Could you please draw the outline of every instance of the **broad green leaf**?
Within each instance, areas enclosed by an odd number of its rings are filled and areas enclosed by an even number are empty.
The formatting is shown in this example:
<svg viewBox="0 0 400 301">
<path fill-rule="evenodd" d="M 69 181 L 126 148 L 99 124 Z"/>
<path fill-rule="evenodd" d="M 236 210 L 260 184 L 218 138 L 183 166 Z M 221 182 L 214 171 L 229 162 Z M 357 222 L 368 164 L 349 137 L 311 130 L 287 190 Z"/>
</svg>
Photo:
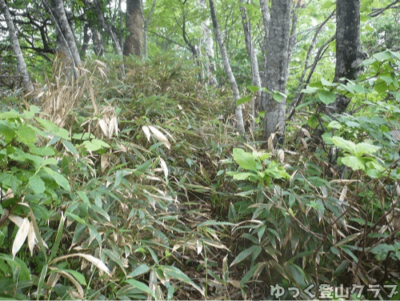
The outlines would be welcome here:
<svg viewBox="0 0 400 301">
<path fill-rule="evenodd" d="M 322 77 L 321 79 L 321 83 L 325 86 L 330 86 L 330 87 L 338 85 L 335 83 L 331 83 L 331 82 L 326 80 L 326 79 Z"/>
<path fill-rule="evenodd" d="M 41 156 L 51 156 L 55 154 L 55 150 L 51 147 L 50 146 L 42 147 L 38 148 L 34 146 L 31 146 L 30 148 L 30 152 L 33 154 Z"/>
<path fill-rule="evenodd" d="M 384 61 L 392 58 L 391 52 L 389 51 L 385 51 L 383 52 L 377 53 L 373 55 L 373 57 L 380 61 Z"/>
<path fill-rule="evenodd" d="M 233 176 L 233 179 L 236 180 L 246 180 L 250 178 L 256 178 L 256 174 L 248 172 L 227 172 L 227 175 Z"/>
<path fill-rule="evenodd" d="M 70 152 L 75 155 L 79 154 L 78 153 L 78 152 L 75 147 L 72 143 L 64 139 L 62 139 L 62 142 L 65 148 Z"/>
<path fill-rule="evenodd" d="M 6 143 L 10 142 L 15 136 L 16 134 L 14 130 L 7 125 L 3 123 L 3 120 L 0 124 L 0 134 L 4 136 L 5 140 Z"/>
<path fill-rule="evenodd" d="M 365 168 L 365 166 L 362 160 L 359 158 L 355 156 L 350 156 L 352 155 L 342 158 L 341 160 L 343 164 L 353 169 L 354 170 L 364 170 Z"/>
<path fill-rule="evenodd" d="M 388 87 L 387 83 L 386 82 L 382 80 L 378 80 L 375 85 L 375 88 L 376 92 L 381 93 L 385 93 L 387 91 Z"/>
<path fill-rule="evenodd" d="M 10 110 L 12 111 L 0 113 L 0 119 L 13 119 L 22 117 L 24 116 L 20 114 L 14 110 Z"/>
<path fill-rule="evenodd" d="M 335 121 L 333 121 L 328 124 L 328 128 L 333 129 L 338 129 L 342 128 L 342 126 L 339 122 Z"/>
<path fill-rule="evenodd" d="M 85 146 L 87 150 L 92 151 L 96 151 L 103 148 L 110 148 L 110 145 L 102 141 L 97 139 L 94 139 L 90 141 L 86 141 L 82 144 Z"/>
<path fill-rule="evenodd" d="M 246 152 L 242 149 L 234 148 L 233 151 L 233 155 L 234 159 L 238 165 L 244 169 L 248 170 L 257 171 L 255 158 L 253 156 L 251 153 Z"/>
<path fill-rule="evenodd" d="M 285 94 L 278 91 L 274 91 L 272 97 L 273 95 L 273 99 L 278 102 L 280 103 L 280 102 L 288 96 L 286 95 Z"/>
<path fill-rule="evenodd" d="M 320 100 L 325 104 L 327 104 L 327 105 L 332 103 L 335 102 L 336 98 L 336 96 L 333 92 L 327 91 L 320 91 L 318 94 Z"/>
<path fill-rule="evenodd" d="M 44 181 L 36 174 L 29 178 L 29 186 L 36 194 L 40 194 L 44 192 L 46 189 L 46 187 Z"/>
<path fill-rule="evenodd" d="M 366 143 L 363 142 L 356 145 L 356 156 L 360 157 L 364 154 L 372 154 L 380 150 L 380 147 Z"/>
<path fill-rule="evenodd" d="M 351 153 L 351 154 L 355 154 L 356 150 L 356 145 L 352 142 L 344 139 L 340 137 L 335 136 L 331 138 L 331 140 L 335 145 L 341 149 L 342 149 Z"/>
<path fill-rule="evenodd" d="M 18 129 L 16 133 L 17 133 L 19 139 L 18 140 L 23 143 L 27 145 L 29 145 L 35 142 L 37 138 L 36 135 L 35 131 L 30 128 L 29 126 L 25 125 L 23 125 Z"/>
<path fill-rule="evenodd" d="M 250 101 L 252 97 L 252 95 L 250 95 L 245 97 L 244 97 L 237 100 L 236 103 L 238 107 L 240 105 L 246 103 Z"/>
<path fill-rule="evenodd" d="M 246 87 L 250 90 L 250 91 L 254 93 L 255 92 L 256 92 L 260 90 L 259 87 L 252 85 L 250 85 Z"/>
<path fill-rule="evenodd" d="M 133 278 L 141 275 L 147 273 L 150 269 L 148 265 L 146 264 L 142 264 L 139 266 L 133 271 L 128 275 L 128 277 L 132 277 Z"/>
<path fill-rule="evenodd" d="M 137 281 L 133 279 L 130 279 L 126 280 L 127 283 L 136 288 L 150 295 L 154 298 L 156 299 L 156 297 L 155 295 L 149 287 L 145 284 L 141 282 Z"/>
</svg>

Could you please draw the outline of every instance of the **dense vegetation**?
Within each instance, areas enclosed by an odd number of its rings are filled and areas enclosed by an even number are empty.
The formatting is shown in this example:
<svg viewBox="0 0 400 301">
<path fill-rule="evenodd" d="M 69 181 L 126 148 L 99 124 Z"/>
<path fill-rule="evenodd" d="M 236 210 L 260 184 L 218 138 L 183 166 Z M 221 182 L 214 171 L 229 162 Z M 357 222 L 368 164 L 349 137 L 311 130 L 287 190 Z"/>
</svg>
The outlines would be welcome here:
<svg viewBox="0 0 400 301">
<path fill-rule="evenodd" d="M 36 90 L 27 96 L 12 75 L 2 85 L 0 115 L 0 294 L 0 299 L 158 299 L 310 299 L 320 284 L 328 285 L 323 292 L 327 295 L 335 287 L 350 287 L 348 299 L 380 299 L 371 288 L 379 288 L 382 299 L 399 300 L 400 271 L 400 206 L 399 129 L 400 111 L 398 25 L 399 16 L 396 10 L 382 11 L 388 18 L 370 17 L 383 4 L 378 1 L 364 1 L 361 43 L 369 55 L 357 80 L 341 83 L 333 82 L 335 42 L 326 43 L 335 31 L 334 24 L 328 22 L 315 48 L 325 49 L 306 88 L 299 85 L 312 36 L 308 31 L 313 19 L 322 22 L 332 11 L 335 1 L 323 1 L 298 8 L 299 35 L 292 56 L 286 96 L 275 93 L 274 98 L 287 97 L 288 103 L 300 99 L 295 114 L 287 120 L 284 144 L 262 139 L 263 111 L 253 117 L 251 105 L 259 90 L 251 81 L 251 70 L 242 36 L 239 7 L 223 1 L 216 8 L 229 30 L 225 42 L 243 99 L 234 104 L 220 59 L 216 59 L 218 86 L 210 84 L 205 75 L 205 58 L 191 58 L 188 49 L 171 44 L 181 33 L 167 16 L 173 12 L 187 20 L 205 19 L 202 12 L 178 1 L 161 2 L 154 12 L 152 25 L 170 33 L 167 40 L 158 34 L 149 39 L 149 58 L 115 56 L 112 49 L 102 57 L 89 50 L 83 65 L 71 72 L 62 56 L 51 54 L 51 61 L 36 54 L 25 58 Z M 352 101 L 345 114 L 330 114 L 321 108 L 335 101 L 338 94 L 351 97 Z M 246 135 L 236 131 L 235 106 L 242 102 Z M 2 70 L 12 70 L 15 60 L 6 46 Z M 247 10 L 251 20 L 261 20 L 259 9 L 249 4 Z M 201 34 L 199 28 L 192 25 L 193 40 Z M 299 295 L 295 297 L 289 288 L 299 288 Z M 355 285 L 365 286 L 363 291 L 352 290 Z M 277 294 L 276 284 L 285 289 Z M 255 26 L 255 36 L 263 32 Z"/>
</svg>

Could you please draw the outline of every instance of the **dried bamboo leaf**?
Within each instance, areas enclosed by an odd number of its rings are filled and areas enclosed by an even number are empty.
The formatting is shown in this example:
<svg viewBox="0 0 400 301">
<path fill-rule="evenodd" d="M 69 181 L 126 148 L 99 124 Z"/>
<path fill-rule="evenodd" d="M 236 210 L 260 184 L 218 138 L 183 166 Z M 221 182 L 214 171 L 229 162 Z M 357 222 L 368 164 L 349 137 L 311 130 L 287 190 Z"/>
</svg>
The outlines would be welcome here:
<svg viewBox="0 0 400 301">
<path fill-rule="evenodd" d="M 148 127 L 152 133 L 156 138 L 158 140 L 164 144 L 169 150 L 170 148 L 170 144 L 166 136 L 162 133 L 156 128 L 150 125 Z"/>
<path fill-rule="evenodd" d="M 13 258 L 14 258 L 16 254 L 20 249 L 24 243 L 28 235 L 30 228 L 30 223 L 28 219 L 26 218 L 24 218 L 21 224 L 14 240 L 12 251 Z"/>
</svg>

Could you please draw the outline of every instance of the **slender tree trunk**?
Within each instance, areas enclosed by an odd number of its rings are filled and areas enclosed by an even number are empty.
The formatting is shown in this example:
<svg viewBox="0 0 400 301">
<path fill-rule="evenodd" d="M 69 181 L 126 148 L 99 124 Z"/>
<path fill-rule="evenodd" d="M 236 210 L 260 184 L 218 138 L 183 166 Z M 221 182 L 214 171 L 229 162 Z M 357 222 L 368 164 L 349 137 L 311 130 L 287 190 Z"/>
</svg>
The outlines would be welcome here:
<svg viewBox="0 0 400 301">
<path fill-rule="evenodd" d="M 121 4 L 122 0 L 119 0 L 119 17 L 121 33 L 120 40 L 120 46 L 122 50 L 124 47 L 124 43 L 123 26 L 123 13 L 121 8 Z"/>
<path fill-rule="evenodd" d="M 126 28 L 128 32 L 128 35 L 125 41 L 124 50 L 124 55 L 129 55 L 134 54 L 140 57 L 142 56 L 142 49 L 143 27 L 142 29 L 143 24 L 143 20 L 141 14 L 141 0 L 127 0 L 126 19 Z"/>
<path fill-rule="evenodd" d="M 30 78 L 25 61 L 23 57 L 22 53 L 16 32 L 13 21 L 7 6 L 4 0 L 0 0 L 0 8 L 4 15 L 9 33 L 12 45 L 13 50 L 17 60 L 17 68 L 19 73 L 21 74 L 23 87 L 25 92 L 28 93 L 33 91 L 33 86 L 30 80 Z"/>
<path fill-rule="evenodd" d="M 242 21 L 244 32 L 246 48 L 248 53 L 251 66 L 252 74 L 252 85 L 259 87 L 258 96 L 258 100 L 262 99 L 261 98 L 261 81 L 259 73 L 257 54 L 252 39 L 251 30 L 251 26 L 247 16 L 247 12 L 245 7 L 242 5 L 246 3 L 246 0 L 239 0 L 240 9 L 242 13 Z M 255 101 L 256 100 L 252 99 L 251 106 L 251 111 L 254 118 L 255 116 Z M 255 123 L 253 120 L 252 125 L 253 129 L 255 127 Z"/>
<path fill-rule="evenodd" d="M 264 28 L 264 43 L 263 47 L 264 63 L 264 70 L 266 70 L 267 47 L 269 32 L 270 23 L 271 19 L 269 8 L 266 0 L 260 0 L 260 8 L 262 13 Z"/>
<path fill-rule="evenodd" d="M 216 68 L 214 50 L 214 43 L 211 32 L 210 27 L 210 19 L 206 18 L 202 23 L 202 33 L 201 44 L 204 43 L 206 58 L 206 74 L 210 84 L 215 86 L 219 85 L 215 76 Z M 206 0 L 199 0 L 199 6 L 201 11 L 205 11 L 207 8 Z"/>
<path fill-rule="evenodd" d="M 282 93 L 286 93 L 286 86 L 288 74 L 288 50 L 290 34 L 290 21 L 292 0 L 272 0 L 271 20 L 267 45 L 267 61 L 265 73 L 265 79 L 266 87 L 270 92 L 277 91 Z M 278 132 L 278 142 L 282 143 L 284 139 L 286 112 L 286 97 L 279 102 L 275 101 L 270 94 L 263 93 L 262 102 L 262 106 L 265 112 L 263 136 L 265 140 L 268 140 L 271 134 Z"/>
<path fill-rule="evenodd" d="M 77 67 L 81 65 L 81 61 L 79 53 L 71 27 L 69 23 L 65 12 L 63 0 L 53 0 L 54 5 L 54 9 L 53 10 L 56 14 L 58 24 L 61 30 L 61 32 L 67 42 L 70 51 L 75 65 Z"/>
<path fill-rule="evenodd" d="M 360 0 L 337 0 L 336 9 L 336 59 L 335 82 L 340 82 L 340 78 L 345 78 L 348 80 L 352 80 L 356 79 L 360 71 L 359 66 L 363 58 L 361 50 L 360 33 Z M 343 113 L 346 109 L 352 98 L 348 98 L 342 95 L 338 95 L 335 102 L 331 106 L 326 108 L 330 112 L 339 113 Z"/>
<path fill-rule="evenodd" d="M 148 26 L 150 22 L 151 18 L 151 16 L 155 8 L 156 4 L 156 0 L 153 0 L 152 6 L 149 13 L 147 17 L 144 21 L 143 34 L 143 55 L 146 59 L 148 56 L 148 44 L 147 40 L 148 36 L 147 32 Z M 143 13 L 142 14 L 143 16 Z"/>
<path fill-rule="evenodd" d="M 289 66 L 294 50 L 297 43 L 296 35 L 297 27 L 298 16 L 297 15 L 297 8 L 298 10 L 301 6 L 302 1 L 298 1 L 295 8 L 293 9 L 292 14 L 292 21 L 290 37 L 289 42 L 288 54 L 288 58 L 287 62 L 288 66 L 287 68 L 289 69 Z"/>
<path fill-rule="evenodd" d="M 86 56 L 86 52 L 88 48 L 90 39 L 91 38 L 89 34 L 90 25 L 87 22 L 84 26 L 83 31 L 83 39 L 82 46 L 80 52 L 81 53 L 80 55 L 83 60 L 84 60 Z"/>
<path fill-rule="evenodd" d="M 235 114 L 236 116 L 237 126 L 239 133 L 243 135 L 245 131 L 242 112 L 242 105 L 236 105 L 236 101 L 240 98 L 239 93 L 238 87 L 230 65 L 227 53 L 221 35 L 219 28 L 215 10 L 213 0 L 209 0 L 212 21 L 217 42 L 218 42 L 221 53 L 221 57 L 223 62 L 225 71 L 227 74 L 233 93 L 234 97 L 234 101 L 236 106 Z"/>
<path fill-rule="evenodd" d="M 306 58 L 304 62 L 304 66 L 302 74 L 300 78 L 298 87 L 289 109 L 289 118 L 291 114 L 292 116 L 292 112 L 298 104 L 298 101 L 300 97 L 300 92 L 304 87 L 304 81 L 306 73 L 309 68 L 309 61 L 313 51 L 319 34 L 326 24 L 333 16 L 335 12 L 334 10 L 321 24 L 316 30 L 316 31 L 311 42 Z"/>
<path fill-rule="evenodd" d="M 100 6 L 97 0 L 93 0 L 93 3 L 97 12 L 98 17 L 101 24 L 104 30 L 106 30 L 110 35 L 116 49 L 118 55 L 123 56 L 123 53 L 120 44 L 116 35 L 112 28 L 105 22 L 104 16 Z"/>
</svg>

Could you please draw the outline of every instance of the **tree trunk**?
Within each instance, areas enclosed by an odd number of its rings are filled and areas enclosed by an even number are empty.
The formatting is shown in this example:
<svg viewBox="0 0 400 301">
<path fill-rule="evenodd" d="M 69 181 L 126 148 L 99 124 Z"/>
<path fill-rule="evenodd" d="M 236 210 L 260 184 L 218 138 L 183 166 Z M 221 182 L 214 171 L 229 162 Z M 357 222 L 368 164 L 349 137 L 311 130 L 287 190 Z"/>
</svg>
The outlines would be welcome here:
<svg viewBox="0 0 400 301">
<path fill-rule="evenodd" d="M 141 14 L 141 0 L 127 0 L 126 19 L 126 28 L 128 32 L 128 35 L 125 41 L 124 50 L 124 55 L 129 55 L 134 54 L 140 57 L 142 56 L 142 50 L 143 20 Z"/>
<path fill-rule="evenodd" d="M 251 33 L 251 28 L 249 20 L 248 20 L 246 8 L 242 5 L 246 3 L 246 0 L 239 0 L 240 9 L 242 13 L 242 21 L 244 32 L 246 48 L 248 53 L 251 66 L 252 74 L 252 85 L 259 87 L 258 95 L 258 99 L 261 100 L 261 81 L 259 73 L 258 61 L 257 56 L 256 50 L 253 43 Z M 251 111 L 254 118 L 255 118 L 255 101 L 256 100 L 252 99 L 251 104 Z M 252 125 L 253 129 L 255 127 L 255 123 L 253 120 Z"/>
<path fill-rule="evenodd" d="M 360 33 L 360 0 L 337 0 L 336 9 L 336 59 L 335 82 L 340 82 L 340 78 L 345 78 L 349 80 L 353 80 L 356 79 L 360 71 L 359 66 L 363 58 L 361 50 Z M 338 95 L 335 102 L 326 110 L 332 113 L 343 113 L 346 109 L 352 98 L 348 98 L 342 95 Z"/>
<path fill-rule="evenodd" d="M 215 86 L 219 85 L 215 76 L 216 68 L 214 52 L 214 43 L 211 32 L 210 27 L 210 21 L 208 17 L 207 19 L 202 22 L 202 36 L 203 34 L 202 40 L 204 44 L 206 55 L 206 70 L 207 78 L 209 79 L 209 83 Z M 199 0 L 199 6 L 201 11 L 205 11 L 207 8 L 206 0 Z"/>
<path fill-rule="evenodd" d="M 282 93 L 286 93 L 286 86 L 288 74 L 288 50 L 290 34 L 290 21 L 292 0 L 272 0 L 271 20 L 267 45 L 267 60 L 265 74 L 265 79 L 266 87 L 270 92 L 277 91 Z M 279 132 L 277 142 L 283 143 L 285 130 L 286 106 L 286 99 L 284 98 L 279 102 L 275 101 L 270 94 L 264 93 L 261 102 L 265 113 L 263 136 L 267 141 L 272 133 Z"/>
<path fill-rule="evenodd" d="M 116 49 L 118 55 L 122 56 L 123 54 L 120 44 L 116 35 L 112 28 L 107 24 L 106 24 L 103 13 L 99 4 L 97 0 L 94 0 L 93 3 L 97 12 L 98 17 L 101 24 L 104 30 L 106 30 L 110 35 Z"/>
<path fill-rule="evenodd" d="M 16 32 L 13 21 L 7 6 L 4 0 L 0 0 L 0 7 L 5 17 L 6 22 L 10 37 L 12 45 L 13 50 L 17 60 L 17 68 L 19 73 L 21 74 L 23 87 L 25 92 L 28 93 L 33 91 L 33 86 L 30 80 L 30 78 L 25 61 L 23 57 L 22 53 Z"/>
<path fill-rule="evenodd" d="M 213 0 L 209 0 L 212 21 L 217 42 L 218 42 L 221 53 L 221 57 L 223 62 L 225 71 L 227 74 L 233 93 L 234 97 L 234 101 L 236 106 L 235 114 L 236 116 L 237 126 L 239 133 L 243 135 L 245 131 L 242 112 L 242 105 L 236 105 L 236 101 L 240 98 L 239 93 L 238 87 L 230 65 L 225 46 L 224 45 L 219 28 L 215 10 Z"/>
<path fill-rule="evenodd" d="M 83 39 L 82 46 L 80 52 L 81 53 L 80 55 L 83 60 L 84 60 L 86 56 L 86 52 L 88 48 L 90 39 L 91 38 L 89 34 L 90 25 L 87 22 L 84 26 L 83 31 Z"/>
<path fill-rule="evenodd" d="M 264 28 L 264 43 L 263 47 L 264 61 L 264 69 L 266 69 L 266 61 L 267 47 L 269 32 L 269 28 L 271 19 L 270 14 L 269 8 L 267 3 L 266 0 L 260 0 L 260 8 L 262 13 Z"/>
<path fill-rule="evenodd" d="M 143 55 L 146 59 L 148 56 L 148 51 L 147 36 L 148 38 L 147 32 L 148 26 L 151 19 L 151 16 L 155 8 L 156 4 L 156 0 L 153 0 L 153 3 L 149 13 L 147 17 L 144 22 L 143 33 Z"/>
<path fill-rule="evenodd" d="M 81 61 L 79 53 L 71 27 L 69 23 L 64 9 L 64 5 L 63 0 L 53 0 L 53 12 L 55 12 L 57 20 L 55 21 L 58 23 L 61 33 L 66 41 L 72 57 L 75 66 L 77 67 L 81 65 Z"/>
</svg>

